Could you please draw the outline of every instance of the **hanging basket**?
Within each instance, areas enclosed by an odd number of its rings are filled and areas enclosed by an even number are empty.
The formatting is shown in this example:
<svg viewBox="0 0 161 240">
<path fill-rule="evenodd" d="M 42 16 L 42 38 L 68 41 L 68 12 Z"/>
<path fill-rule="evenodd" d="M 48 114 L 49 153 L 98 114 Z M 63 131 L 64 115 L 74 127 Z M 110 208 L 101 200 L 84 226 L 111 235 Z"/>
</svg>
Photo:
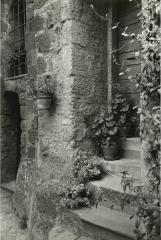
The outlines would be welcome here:
<svg viewBox="0 0 161 240">
<path fill-rule="evenodd" d="M 15 92 L 16 90 L 17 85 L 17 81 L 13 79 L 9 79 L 11 80 L 4 80 L 4 87 L 5 91 Z"/>
<path fill-rule="evenodd" d="M 37 97 L 37 104 L 38 110 L 49 110 L 51 108 L 52 100 L 52 96 L 48 95 L 41 95 Z"/>
</svg>

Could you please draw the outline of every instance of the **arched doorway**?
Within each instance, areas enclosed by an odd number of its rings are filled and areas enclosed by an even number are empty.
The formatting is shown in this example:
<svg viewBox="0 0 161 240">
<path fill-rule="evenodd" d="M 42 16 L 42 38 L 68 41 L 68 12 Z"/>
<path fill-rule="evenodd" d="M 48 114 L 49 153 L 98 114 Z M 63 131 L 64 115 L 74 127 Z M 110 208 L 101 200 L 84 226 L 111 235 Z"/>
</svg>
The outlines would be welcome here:
<svg viewBox="0 0 161 240">
<path fill-rule="evenodd" d="M 17 176 L 18 169 L 21 157 L 21 123 L 20 106 L 18 94 L 11 92 L 7 92 L 4 94 L 4 98 L 5 106 L 3 115 L 4 121 L 4 122 L 2 126 L 2 138 L 4 142 L 4 144 L 2 144 L 3 149 L 2 164 L 3 162 L 2 168 L 2 172 L 4 176 L 4 178 L 2 175 L 2 182 L 10 183 L 15 181 Z"/>
</svg>

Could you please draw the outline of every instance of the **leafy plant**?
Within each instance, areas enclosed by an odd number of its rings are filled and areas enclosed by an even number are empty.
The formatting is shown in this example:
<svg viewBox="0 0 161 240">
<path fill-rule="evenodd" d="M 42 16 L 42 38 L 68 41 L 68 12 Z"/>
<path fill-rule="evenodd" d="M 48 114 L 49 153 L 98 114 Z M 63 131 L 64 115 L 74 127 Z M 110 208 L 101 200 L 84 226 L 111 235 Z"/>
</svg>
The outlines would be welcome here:
<svg viewBox="0 0 161 240">
<path fill-rule="evenodd" d="M 116 139 L 116 137 L 118 133 L 117 121 L 111 107 L 107 108 L 109 109 L 103 111 L 98 115 L 95 116 L 91 124 L 91 131 L 92 137 L 96 142 L 99 145 L 97 146 L 104 145 L 111 145 Z"/>
<path fill-rule="evenodd" d="M 14 54 L 14 55 L 10 57 L 8 63 L 9 67 L 13 68 L 14 67 L 17 65 L 18 65 L 19 61 L 19 55 L 18 54 Z"/>
<path fill-rule="evenodd" d="M 52 76 L 49 75 L 45 76 L 44 83 L 39 83 L 37 86 L 36 84 L 34 80 L 35 79 L 30 79 L 27 83 L 27 90 L 28 96 L 30 96 L 35 99 L 39 96 L 46 95 L 50 95 L 52 96 L 55 92 L 55 88 L 52 84 L 51 81 L 51 77 Z"/>
<path fill-rule="evenodd" d="M 94 202 L 92 189 L 91 191 L 89 187 L 87 184 L 89 181 L 97 179 L 101 179 L 104 175 L 108 173 L 107 168 L 106 170 L 102 162 L 99 158 L 95 156 L 91 156 L 83 151 L 79 151 L 74 158 L 73 165 L 73 179 L 69 182 L 67 184 L 63 184 L 59 190 L 59 208 L 66 208 L 74 209 L 82 207 L 90 207 Z"/>
<path fill-rule="evenodd" d="M 107 175 L 107 171 L 105 168 L 101 159 L 96 156 L 88 156 L 85 152 L 81 152 L 81 150 L 76 156 L 74 159 L 73 164 L 73 174 L 76 179 L 81 183 L 86 183 L 92 180 L 99 179 L 101 179 L 106 173 Z"/>
<path fill-rule="evenodd" d="M 84 184 L 80 183 L 75 180 L 73 180 L 66 184 L 63 184 L 60 189 L 59 192 L 60 201 L 59 202 L 60 207 L 66 207 L 70 209 L 77 209 L 83 207 L 90 207 L 91 204 L 90 199 L 91 195 L 88 189 Z"/>
<path fill-rule="evenodd" d="M 142 185 L 135 186 L 134 183 L 134 179 L 131 178 L 127 171 L 126 171 L 122 173 L 122 177 L 121 182 L 122 183 L 124 192 L 126 193 L 128 187 L 130 192 L 132 192 L 136 193 L 137 210 L 136 210 L 135 214 L 130 217 L 130 219 L 131 219 L 135 217 L 135 227 L 134 231 L 136 235 L 136 239 L 159 240 L 160 232 L 160 216 L 161 212 L 160 203 L 158 199 L 157 201 L 153 195 L 153 191 L 152 191 L 148 193 L 147 192 Z M 130 199 L 128 198 L 128 194 L 122 199 L 121 200 L 121 205 L 122 211 L 124 208 L 126 203 L 130 204 Z"/>
</svg>

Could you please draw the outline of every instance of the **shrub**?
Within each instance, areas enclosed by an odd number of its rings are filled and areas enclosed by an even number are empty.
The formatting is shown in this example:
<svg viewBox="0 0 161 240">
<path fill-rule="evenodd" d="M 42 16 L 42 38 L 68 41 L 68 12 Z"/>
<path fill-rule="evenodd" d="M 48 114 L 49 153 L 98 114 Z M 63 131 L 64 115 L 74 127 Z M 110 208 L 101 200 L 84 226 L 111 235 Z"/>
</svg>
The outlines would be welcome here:
<svg viewBox="0 0 161 240">
<path fill-rule="evenodd" d="M 70 209 L 77 209 L 83 207 L 90 207 L 91 204 L 90 199 L 90 193 L 86 186 L 84 184 L 80 183 L 76 182 L 78 181 L 73 180 L 66 184 L 63 184 L 61 188 L 59 193 L 60 201 L 59 203 L 60 207 L 66 207 Z"/>
<path fill-rule="evenodd" d="M 81 183 L 86 183 L 91 180 L 97 179 L 101 179 L 107 172 L 104 167 L 103 164 L 102 160 L 96 156 L 87 156 L 89 155 L 83 152 L 79 152 L 76 156 L 73 163 L 73 174 L 76 179 Z"/>
</svg>

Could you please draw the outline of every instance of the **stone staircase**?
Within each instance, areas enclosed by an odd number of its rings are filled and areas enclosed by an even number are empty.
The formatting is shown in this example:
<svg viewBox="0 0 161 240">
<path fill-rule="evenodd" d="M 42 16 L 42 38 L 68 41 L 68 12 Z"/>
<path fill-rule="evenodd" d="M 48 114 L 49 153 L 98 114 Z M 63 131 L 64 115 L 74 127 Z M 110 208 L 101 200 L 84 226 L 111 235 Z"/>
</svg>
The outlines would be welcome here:
<svg viewBox="0 0 161 240">
<path fill-rule="evenodd" d="M 66 224 L 66 228 L 78 236 L 82 236 L 87 238 L 90 240 L 130 240 L 134 239 L 134 223 L 135 219 L 130 220 L 130 216 L 134 213 L 136 205 L 136 195 L 130 191 L 127 193 L 123 193 L 123 188 L 121 184 L 121 180 L 122 172 L 126 170 L 130 174 L 133 179 L 134 177 L 135 184 L 139 184 L 141 168 L 140 167 L 140 143 L 138 138 L 130 138 L 125 141 L 123 145 L 124 151 L 124 155 L 122 159 L 116 161 L 112 161 L 108 163 L 108 169 L 110 169 L 110 174 L 101 180 L 97 181 L 92 181 L 90 184 L 91 189 L 93 188 L 96 193 L 100 194 L 99 202 L 97 207 L 88 208 L 72 211 L 74 221 L 68 221 Z M 121 200 L 127 195 L 130 201 L 125 207 L 122 211 L 121 207 Z M 58 240 L 52 238 L 49 240 Z"/>
</svg>

